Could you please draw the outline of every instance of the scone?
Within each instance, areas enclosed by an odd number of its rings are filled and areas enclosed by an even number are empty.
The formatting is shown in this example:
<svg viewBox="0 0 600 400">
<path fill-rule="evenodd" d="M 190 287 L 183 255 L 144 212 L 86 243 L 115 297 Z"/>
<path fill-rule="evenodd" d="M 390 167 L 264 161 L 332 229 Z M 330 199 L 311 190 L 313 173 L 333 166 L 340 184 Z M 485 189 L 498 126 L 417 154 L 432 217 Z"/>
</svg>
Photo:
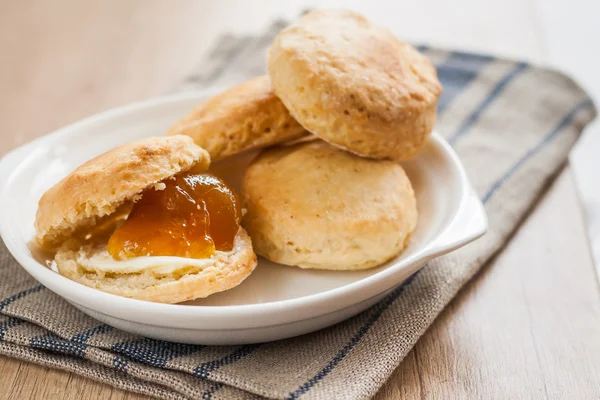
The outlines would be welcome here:
<svg viewBox="0 0 600 400">
<path fill-rule="evenodd" d="M 244 194 L 247 210 L 242 223 L 251 236 L 256 253 L 274 262 L 306 268 L 341 270 L 357 270 L 376 266 L 394 257 L 404 249 L 417 223 L 417 205 L 412 186 L 402 167 L 391 161 L 362 158 L 318 140 L 285 147 L 275 148 L 264 151 L 247 169 L 244 179 Z"/>
<path fill-rule="evenodd" d="M 309 131 L 333 145 L 366 157 L 400 160 L 415 156 L 422 148 L 436 121 L 436 107 L 441 91 L 435 68 L 428 59 L 411 46 L 399 40 L 388 30 L 374 25 L 357 13 L 342 10 L 313 11 L 279 33 L 268 53 L 268 71 L 276 94 L 282 101 L 295 119 Z"/>
<path fill-rule="evenodd" d="M 176 303 L 203 297 L 238 286 L 256 267 L 256 258 L 249 235 L 240 227 L 241 207 L 235 194 L 219 179 L 204 172 L 210 164 L 210 156 L 189 137 L 180 135 L 150 138 L 113 149 L 83 164 L 45 193 L 40 200 L 35 220 L 36 240 L 41 247 L 56 251 L 54 262 L 59 273 L 77 282 L 107 292 L 127 297 L 163 303 Z"/>
<path fill-rule="evenodd" d="M 169 129 L 168 133 L 172 135 L 183 134 L 192 137 L 196 144 L 207 150 L 214 161 L 252 149 L 261 148 L 298 138 L 308 133 L 302 127 L 289 113 L 283 104 L 274 94 L 268 76 L 261 76 L 234 87 L 212 98 L 200 105 L 188 115 Z"/>
</svg>

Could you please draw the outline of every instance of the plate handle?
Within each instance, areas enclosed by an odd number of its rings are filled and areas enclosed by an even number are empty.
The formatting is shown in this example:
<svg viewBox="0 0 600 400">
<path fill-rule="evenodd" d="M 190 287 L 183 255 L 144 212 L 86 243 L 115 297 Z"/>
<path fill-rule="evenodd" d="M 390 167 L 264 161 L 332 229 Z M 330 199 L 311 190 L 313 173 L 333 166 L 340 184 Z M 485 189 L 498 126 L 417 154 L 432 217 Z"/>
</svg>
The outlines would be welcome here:
<svg viewBox="0 0 600 400">
<path fill-rule="evenodd" d="M 488 221 L 486 212 L 480 200 L 472 189 L 463 201 L 457 213 L 452 221 L 439 237 L 430 244 L 425 252 L 425 258 L 430 259 L 448 253 L 482 236 L 487 232 L 488 226 Z"/>
</svg>

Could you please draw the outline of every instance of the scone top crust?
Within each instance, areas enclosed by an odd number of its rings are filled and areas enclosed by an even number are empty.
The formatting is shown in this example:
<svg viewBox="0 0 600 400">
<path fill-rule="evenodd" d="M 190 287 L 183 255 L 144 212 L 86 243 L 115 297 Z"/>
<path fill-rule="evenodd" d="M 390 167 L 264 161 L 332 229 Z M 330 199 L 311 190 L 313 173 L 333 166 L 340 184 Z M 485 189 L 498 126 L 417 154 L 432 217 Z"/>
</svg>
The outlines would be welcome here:
<svg viewBox="0 0 600 400">
<path fill-rule="evenodd" d="M 213 162 L 252 149 L 264 147 L 294 139 L 306 134 L 304 128 L 293 118 L 280 100 L 275 96 L 269 77 L 265 75 L 247 81 L 213 97 L 197 107 L 188 115 L 171 127 L 168 133 L 172 135 L 183 134 L 192 137 L 197 144 L 208 151 Z"/>
<path fill-rule="evenodd" d="M 246 171 L 243 190 L 247 212 L 242 223 L 251 235 L 255 252 L 275 262 L 307 268 L 332 269 L 359 269 L 368 268 L 381 264 L 397 254 L 406 246 L 408 238 L 415 228 L 418 214 L 415 195 L 409 180 L 400 164 L 386 160 L 375 160 L 356 156 L 319 140 L 284 147 L 269 149 L 256 158 Z"/>
<path fill-rule="evenodd" d="M 210 158 L 207 152 L 195 144 L 190 137 L 180 135 L 167 137 L 152 137 L 118 147 L 84 163 L 46 192 L 39 201 L 35 222 L 36 240 L 41 247 L 52 249 L 71 237 L 74 232 L 95 225 L 98 219 L 113 213 L 122 205 L 129 201 L 135 201 L 143 190 L 175 174 L 189 170 L 193 167 L 199 170 L 207 169 L 210 163 Z"/>
<path fill-rule="evenodd" d="M 428 59 L 412 47 L 396 38 L 389 30 L 374 25 L 358 13 L 342 10 L 324 10 L 309 13 L 281 32 L 276 38 L 268 54 L 269 73 L 276 92 L 294 117 L 308 130 L 330 143 L 361 155 L 377 158 L 406 159 L 416 154 L 435 123 L 435 110 L 441 89 L 435 68 Z"/>
<path fill-rule="evenodd" d="M 395 162 L 384 160 L 375 160 L 359 157 L 339 149 L 321 140 L 314 140 L 268 150 L 260 154 L 247 169 L 245 174 L 244 193 L 247 207 L 257 206 L 265 213 L 278 215 L 283 221 L 280 226 L 299 225 L 330 220 L 340 221 L 347 225 L 366 224 L 383 216 L 385 219 L 395 217 L 396 213 L 412 212 L 415 204 L 413 189 L 402 167 Z M 323 225 L 319 229 L 326 230 L 328 226 Z M 317 232 L 306 232 L 309 236 Z"/>
</svg>

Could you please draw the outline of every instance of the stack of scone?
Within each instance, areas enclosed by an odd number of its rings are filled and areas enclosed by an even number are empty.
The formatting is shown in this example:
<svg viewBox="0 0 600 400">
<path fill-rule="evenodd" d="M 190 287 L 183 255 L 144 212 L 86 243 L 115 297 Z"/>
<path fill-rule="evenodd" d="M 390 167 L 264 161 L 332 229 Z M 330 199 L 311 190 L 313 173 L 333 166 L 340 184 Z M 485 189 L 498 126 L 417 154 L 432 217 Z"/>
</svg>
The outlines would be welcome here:
<svg viewBox="0 0 600 400">
<path fill-rule="evenodd" d="M 85 163 L 43 195 L 36 217 L 36 238 L 40 245 L 55 252 L 54 263 L 59 273 L 77 282 L 118 295 L 152 301 L 174 303 L 207 296 L 239 285 L 256 268 L 256 254 L 278 263 L 305 268 L 352 270 L 374 267 L 398 255 L 404 249 L 417 223 L 417 204 L 410 181 L 398 161 L 417 156 L 436 122 L 436 106 L 441 90 L 434 67 L 423 55 L 388 32 L 351 11 L 317 11 L 306 15 L 278 35 L 268 53 L 268 76 L 258 77 L 206 101 L 170 129 L 167 136 L 151 138 L 119 147 Z M 209 170 L 210 160 L 226 162 L 262 148 L 243 175 L 242 196 L 238 196 L 228 184 Z"/>
</svg>

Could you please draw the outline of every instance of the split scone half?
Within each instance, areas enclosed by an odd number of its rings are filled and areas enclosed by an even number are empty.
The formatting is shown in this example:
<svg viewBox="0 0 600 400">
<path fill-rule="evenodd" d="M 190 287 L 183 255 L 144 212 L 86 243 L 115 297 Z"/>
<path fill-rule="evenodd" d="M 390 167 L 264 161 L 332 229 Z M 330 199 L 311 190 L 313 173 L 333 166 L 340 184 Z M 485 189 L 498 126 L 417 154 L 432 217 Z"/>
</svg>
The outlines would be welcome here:
<svg viewBox="0 0 600 400">
<path fill-rule="evenodd" d="M 35 220 L 36 240 L 41 247 L 57 252 L 54 259 L 59 274 L 84 285 L 121 296 L 155 302 L 176 303 L 203 297 L 238 286 L 255 268 L 257 261 L 249 236 L 239 225 L 240 211 L 236 196 L 217 178 L 203 173 L 209 167 L 210 158 L 207 152 L 195 144 L 189 136 L 174 136 L 149 138 L 113 149 L 83 164 L 45 193 L 40 200 Z M 215 197 L 214 193 L 224 193 L 228 196 Z"/>
</svg>

